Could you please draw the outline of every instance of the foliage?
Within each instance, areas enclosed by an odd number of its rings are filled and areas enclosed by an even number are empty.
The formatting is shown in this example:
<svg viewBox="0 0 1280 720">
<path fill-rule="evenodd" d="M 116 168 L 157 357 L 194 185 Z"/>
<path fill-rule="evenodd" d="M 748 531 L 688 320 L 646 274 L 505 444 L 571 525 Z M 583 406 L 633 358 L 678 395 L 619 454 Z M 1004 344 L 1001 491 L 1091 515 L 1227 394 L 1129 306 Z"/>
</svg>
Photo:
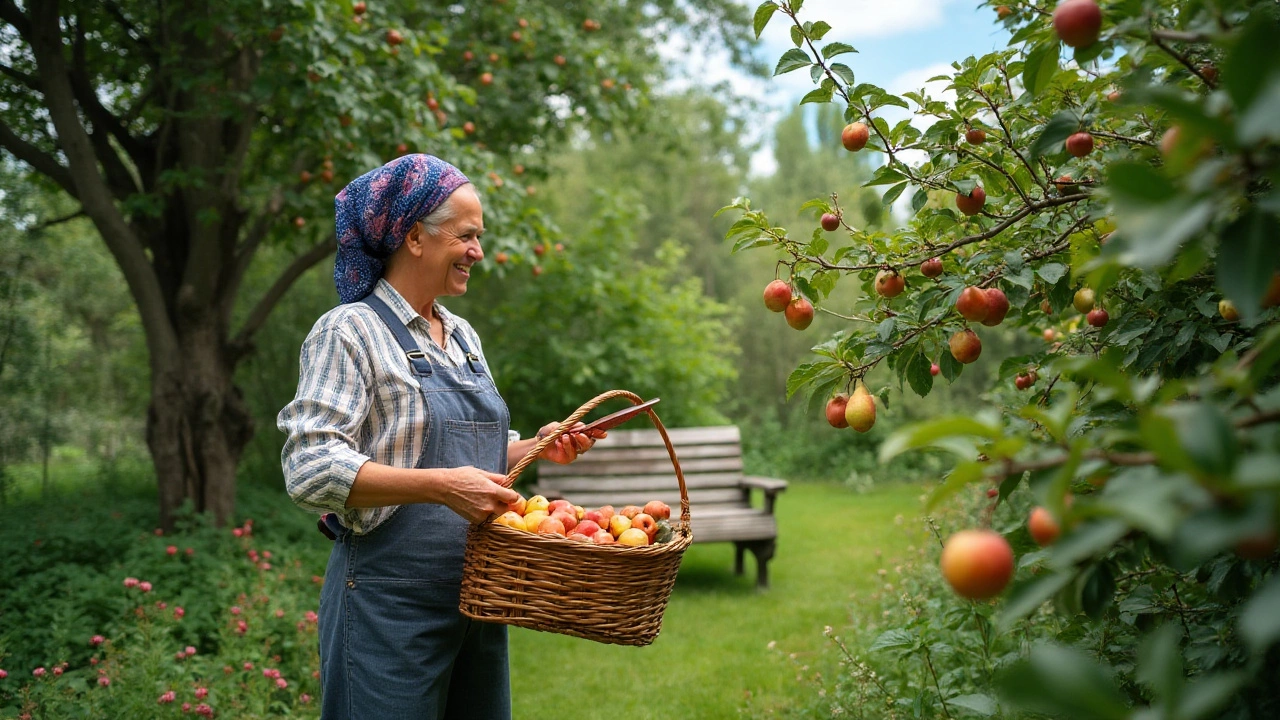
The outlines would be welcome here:
<svg viewBox="0 0 1280 720">
<path fill-rule="evenodd" d="M 1280 356 L 1277 181 L 1280 177 L 1280 53 L 1273 42 L 1280 28 L 1274 3 L 1152 1 L 1107 3 L 1102 38 L 1064 61 L 1048 9 L 1013 3 L 1000 12 L 1012 35 L 1010 49 L 954 63 L 954 75 L 939 78 L 957 99 L 943 102 L 922 91 L 897 96 L 855 79 L 847 44 L 825 40 L 830 24 L 799 19 L 802 2 L 767 1 L 756 11 L 756 31 L 775 18 L 791 24 L 794 44 L 779 60 L 776 74 L 808 68 L 817 88 L 800 102 L 840 103 L 847 121 L 867 124 L 870 150 L 886 158 L 867 185 L 885 188 L 884 204 L 909 197 L 910 225 L 893 233 L 853 227 L 843 245 L 817 229 L 791 234 L 742 197 L 729 206 L 741 214 L 729 232 L 735 251 L 763 247 L 782 251 L 794 289 L 821 306 L 838 285 L 859 280 L 866 293 L 848 327 L 814 349 L 819 358 L 794 370 L 788 388 L 823 398 L 879 366 L 920 397 L 932 392 L 931 359 L 938 358 L 942 379 L 952 383 L 966 368 L 947 349 L 948 336 L 969 326 L 952 308 L 965 287 L 1000 288 L 1010 300 L 1009 324 L 1048 338 L 1035 352 L 981 361 L 1000 362 L 994 408 L 977 415 L 929 420 L 896 432 L 880 449 L 883 461 L 910 450 L 937 449 L 956 455 L 956 465 L 930 500 L 936 508 L 969 484 L 995 482 L 1002 501 L 1023 486 L 1062 523 L 1066 532 L 1051 548 L 1020 557 L 1038 573 L 1015 588 L 994 625 L 1000 632 L 1025 631 L 1026 619 L 1051 598 L 1066 627 L 1053 644 L 1033 648 L 998 681 L 1006 708 L 1077 717 L 1271 717 L 1277 712 L 1272 688 L 1280 630 L 1276 543 L 1280 401 L 1276 363 Z M 908 291 L 890 301 L 871 292 L 872 277 L 880 270 L 908 275 Z M 937 200 L 978 194 L 985 190 L 985 207 L 969 216 Z M 1092 302 L 1072 302 L 1079 288 L 1091 288 L 1110 319 L 1079 317 Z M 1014 376 L 1034 372 L 1041 379 L 1030 399 L 1007 388 Z M 1085 131 L 1101 149 L 1069 155 L 1063 140 Z M 946 272 L 934 282 L 912 270 L 939 257 Z M 818 197 L 803 208 L 841 213 L 838 202 Z M 986 131 L 985 144 L 964 138 L 970 128 Z"/>
</svg>

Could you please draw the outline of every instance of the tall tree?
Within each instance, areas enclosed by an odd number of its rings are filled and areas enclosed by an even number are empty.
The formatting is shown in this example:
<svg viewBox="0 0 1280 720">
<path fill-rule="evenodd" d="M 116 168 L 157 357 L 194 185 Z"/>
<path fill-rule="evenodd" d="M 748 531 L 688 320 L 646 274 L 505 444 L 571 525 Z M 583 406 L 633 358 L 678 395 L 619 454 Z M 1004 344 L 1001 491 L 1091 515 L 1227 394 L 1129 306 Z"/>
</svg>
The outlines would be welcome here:
<svg viewBox="0 0 1280 720">
<path fill-rule="evenodd" d="M 327 258 L 335 244 L 327 220 L 340 182 L 405 151 L 426 149 L 449 158 L 485 182 L 491 223 L 508 234 L 512 249 L 528 248 L 545 231 L 512 182 L 499 191 L 513 157 L 553 143 L 584 118 L 627 120 L 644 108 L 644 88 L 660 71 L 654 34 L 672 29 L 716 35 L 741 54 L 745 36 L 736 21 L 745 12 L 731 0 L 534 0 L 469 4 L 327 0 L 194 0 L 156 3 L 137 0 L 0 0 L 0 35 L 7 50 L 0 64 L 0 147 L 81 204 L 119 266 L 139 311 L 149 353 L 151 392 L 146 435 L 159 481 L 160 525 L 171 528 L 175 509 L 186 499 L 223 522 L 233 511 L 235 468 L 253 427 L 233 374 L 277 301 L 303 271 Z M 244 273 L 264 243 L 285 243 L 298 253 L 267 291 L 253 300 L 242 297 Z M 250 307 L 236 323 L 238 303 Z"/>
</svg>

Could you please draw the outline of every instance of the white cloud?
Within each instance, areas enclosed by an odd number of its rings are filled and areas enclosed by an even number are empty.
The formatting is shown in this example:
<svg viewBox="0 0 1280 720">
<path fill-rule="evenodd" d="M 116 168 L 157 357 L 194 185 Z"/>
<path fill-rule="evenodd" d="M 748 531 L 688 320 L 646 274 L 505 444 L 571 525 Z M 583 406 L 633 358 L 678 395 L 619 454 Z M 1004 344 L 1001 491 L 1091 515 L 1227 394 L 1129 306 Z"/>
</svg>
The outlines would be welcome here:
<svg viewBox="0 0 1280 720">
<path fill-rule="evenodd" d="M 802 7 L 799 18 L 802 22 L 823 20 L 840 30 L 842 40 L 855 41 L 861 39 L 886 37 L 906 32 L 921 30 L 939 25 L 943 20 L 943 7 L 953 0 L 826 0 L 808 0 Z M 760 39 L 767 44 L 781 48 L 792 46 L 789 32 L 790 19 L 776 12 Z"/>
</svg>

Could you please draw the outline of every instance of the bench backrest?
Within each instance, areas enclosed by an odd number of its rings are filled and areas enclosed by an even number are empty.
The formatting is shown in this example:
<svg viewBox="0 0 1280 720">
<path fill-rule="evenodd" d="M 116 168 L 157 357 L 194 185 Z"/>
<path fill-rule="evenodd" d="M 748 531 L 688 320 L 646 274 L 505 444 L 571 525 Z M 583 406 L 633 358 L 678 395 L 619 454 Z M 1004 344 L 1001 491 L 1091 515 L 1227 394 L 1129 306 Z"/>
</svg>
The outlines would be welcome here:
<svg viewBox="0 0 1280 720">
<path fill-rule="evenodd" d="M 658 431 L 651 429 L 610 430 L 607 438 L 597 442 L 591 450 L 568 466 L 539 460 L 538 489 L 549 495 L 557 495 L 588 508 L 611 504 L 618 508 L 630 504 L 642 506 L 649 500 L 662 500 L 672 506 L 674 515 L 679 513 L 679 486 L 670 457 Z M 747 497 L 742 487 L 742 457 L 739 428 L 735 426 L 715 426 L 667 430 L 684 475 L 691 506 L 698 509 L 716 506 L 747 507 Z"/>
</svg>

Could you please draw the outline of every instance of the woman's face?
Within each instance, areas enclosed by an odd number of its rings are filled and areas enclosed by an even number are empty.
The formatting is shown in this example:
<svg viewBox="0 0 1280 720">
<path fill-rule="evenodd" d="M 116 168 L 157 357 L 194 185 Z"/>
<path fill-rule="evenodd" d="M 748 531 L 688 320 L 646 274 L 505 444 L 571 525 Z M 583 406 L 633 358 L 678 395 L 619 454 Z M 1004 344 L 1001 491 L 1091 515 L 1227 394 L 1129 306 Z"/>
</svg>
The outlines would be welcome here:
<svg viewBox="0 0 1280 720">
<path fill-rule="evenodd" d="M 453 193 L 447 202 L 452 203 L 453 217 L 429 232 L 419 223 L 411 233 L 417 233 L 421 251 L 418 261 L 419 277 L 430 297 L 465 295 L 473 264 L 481 261 L 484 255 L 480 239 L 484 232 L 482 206 L 472 187 L 466 184 Z"/>
</svg>

